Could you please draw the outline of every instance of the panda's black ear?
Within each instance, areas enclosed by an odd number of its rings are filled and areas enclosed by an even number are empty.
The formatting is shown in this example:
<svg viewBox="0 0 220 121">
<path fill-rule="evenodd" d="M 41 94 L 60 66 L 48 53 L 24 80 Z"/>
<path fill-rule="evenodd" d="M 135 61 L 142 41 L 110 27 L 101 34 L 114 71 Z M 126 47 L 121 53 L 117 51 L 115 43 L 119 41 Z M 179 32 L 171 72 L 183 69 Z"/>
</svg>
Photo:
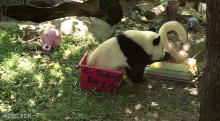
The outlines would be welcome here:
<svg viewBox="0 0 220 121">
<path fill-rule="evenodd" d="M 153 40 L 153 45 L 155 46 L 159 45 L 160 41 L 160 36 L 157 37 L 157 38 Z"/>
</svg>

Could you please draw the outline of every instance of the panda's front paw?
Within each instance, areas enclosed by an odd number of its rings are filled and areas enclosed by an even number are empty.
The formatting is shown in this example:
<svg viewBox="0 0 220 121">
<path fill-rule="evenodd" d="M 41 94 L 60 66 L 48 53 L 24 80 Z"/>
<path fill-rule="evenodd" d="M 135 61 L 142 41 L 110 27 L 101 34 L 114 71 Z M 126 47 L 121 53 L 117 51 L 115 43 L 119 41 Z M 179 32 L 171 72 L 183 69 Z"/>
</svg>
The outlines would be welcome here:
<svg viewBox="0 0 220 121">
<path fill-rule="evenodd" d="M 170 53 L 166 52 L 165 53 L 165 54 L 163 58 L 158 61 L 168 61 L 172 58 Z"/>
</svg>

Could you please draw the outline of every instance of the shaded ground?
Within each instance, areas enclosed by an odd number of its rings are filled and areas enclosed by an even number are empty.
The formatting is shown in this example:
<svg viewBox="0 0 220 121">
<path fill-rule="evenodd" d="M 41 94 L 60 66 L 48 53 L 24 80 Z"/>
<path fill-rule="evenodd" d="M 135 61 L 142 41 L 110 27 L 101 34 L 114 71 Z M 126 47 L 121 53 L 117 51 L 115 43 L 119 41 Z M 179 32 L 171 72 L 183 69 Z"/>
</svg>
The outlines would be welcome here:
<svg viewBox="0 0 220 121">
<path fill-rule="evenodd" d="M 129 102 L 125 107 L 124 106 L 122 120 L 127 121 L 125 120 L 131 121 L 135 120 L 146 121 L 194 121 L 198 120 L 198 108 L 199 106 L 197 96 L 197 92 L 196 88 L 191 85 L 176 82 L 150 79 L 150 80 L 142 85 L 137 85 L 128 90 L 127 94 Z"/>
<path fill-rule="evenodd" d="M 148 79 L 148 81 L 142 85 L 137 85 L 134 87 L 126 89 L 127 90 L 126 94 L 128 98 L 129 102 L 123 109 L 122 112 L 121 120 L 127 121 L 131 121 L 135 120 L 139 121 L 197 121 L 198 119 L 199 106 L 198 93 L 198 89 L 195 85 L 191 84 L 187 84 L 171 81 Z M 199 70 L 202 71 L 203 66 L 203 62 L 205 38 L 206 31 L 204 26 L 199 26 L 198 31 L 190 31 L 188 37 L 191 48 L 189 53 L 190 57 L 194 57 L 196 59 L 199 66 Z M 150 27 L 148 26 L 145 27 L 145 24 L 138 19 L 137 13 L 127 15 L 125 21 L 120 23 L 121 24 L 116 25 L 116 28 L 123 31 L 127 29 L 137 28 L 141 30 L 145 30 Z M 188 12 L 193 15 L 199 16 L 203 16 L 205 12 L 198 12 L 192 9 L 189 3 L 187 7 L 179 8 L 179 11 Z M 165 17 L 155 18 L 154 22 L 159 20 L 159 21 Z M 186 27 L 186 23 L 181 23 Z M 124 9 L 126 12 L 126 7 Z"/>
</svg>

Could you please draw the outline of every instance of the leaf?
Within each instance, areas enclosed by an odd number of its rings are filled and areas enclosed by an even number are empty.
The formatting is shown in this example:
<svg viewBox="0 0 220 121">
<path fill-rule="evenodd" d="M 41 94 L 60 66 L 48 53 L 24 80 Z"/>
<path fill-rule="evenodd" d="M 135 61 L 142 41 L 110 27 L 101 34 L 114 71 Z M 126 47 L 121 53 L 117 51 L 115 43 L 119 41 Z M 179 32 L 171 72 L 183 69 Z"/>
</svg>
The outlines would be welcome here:
<svg viewBox="0 0 220 121">
<path fill-rule="evenodd" d="M 63 119 L 66 120 L 71 120 L 71 117 L 67 116 Z"/>
</svg>

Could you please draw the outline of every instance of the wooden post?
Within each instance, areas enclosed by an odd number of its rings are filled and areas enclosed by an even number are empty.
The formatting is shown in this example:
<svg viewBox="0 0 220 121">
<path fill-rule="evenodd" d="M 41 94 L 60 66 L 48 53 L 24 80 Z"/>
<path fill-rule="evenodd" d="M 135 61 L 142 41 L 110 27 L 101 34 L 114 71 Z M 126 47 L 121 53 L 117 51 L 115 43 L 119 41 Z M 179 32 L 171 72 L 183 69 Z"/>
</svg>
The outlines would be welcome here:
<svg viewBox="0 0 220 121">
<path fill-rule="evenodd" d="M 167 19 L 168 21 L 172 20 L 176 20 L 177 10 L 177 0 L 168 0 L 167 11 Z"/>
<path fill-rule="evenodd" d="M 4 20 L 3 19 L 3 8 L 1 4 L 0 6 L 0 21 Z"/>
<path fill-rule="evenodd" d="M 207 34 L 205 44 L 205 49 L 206 53 L 204 59 L 204 67 L 202 76 L 199 81 L 200 89 L 201 89 L 200 94 L 200 102 L 201 100 L 200 107 L 200 117 L 199 121 L 220 121 L 220 80 L 219 82 L 220 76 L 220 52 L 219 54 L 220 42 L 219 40 L 220 36 L 219 32 L 220 24 L 220 20 L 219 13 L 220 9 L 219 8 L 220 4 L 219 0 L 207 0 L 207 8 L 208 6 L 207 13 Z"/>
</svg>

